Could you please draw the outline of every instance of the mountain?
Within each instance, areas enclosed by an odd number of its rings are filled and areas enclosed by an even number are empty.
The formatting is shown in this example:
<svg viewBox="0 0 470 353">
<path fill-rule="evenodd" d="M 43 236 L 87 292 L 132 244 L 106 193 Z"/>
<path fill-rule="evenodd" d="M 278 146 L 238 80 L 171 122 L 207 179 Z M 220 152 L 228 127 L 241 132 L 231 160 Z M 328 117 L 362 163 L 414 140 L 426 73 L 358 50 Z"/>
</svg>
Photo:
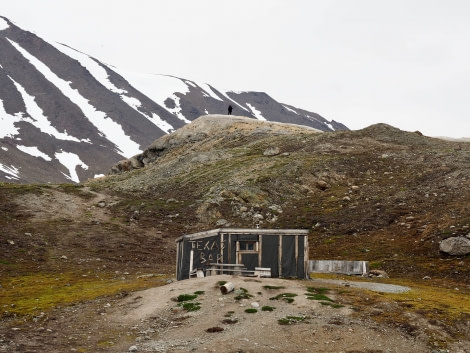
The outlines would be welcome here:
<svg viewBox="0 0 470 353">
<path fill-rule="evenodd" d="M 202 115 L 226 112 L 229 105 L 233 106 L 235 115 L 243 115 L 254 119 L 284 122 L 309 126 L 322 131 L 347 130 L 346 125 L 333 121 L 329 121 L 317 114 L 278 102 L 263 92 L 225 92 L 210 85 L 172 76 L 123 72 L 64 44 L 45 41 L 33 33 L 23 30 L 4 17 L 0 18 L 0 180 L 17 183 L 43 182 L 79 182 L 105 173 L 116 162 L 140 153 L 157 138 L 176 130 Z"/>
</svg>

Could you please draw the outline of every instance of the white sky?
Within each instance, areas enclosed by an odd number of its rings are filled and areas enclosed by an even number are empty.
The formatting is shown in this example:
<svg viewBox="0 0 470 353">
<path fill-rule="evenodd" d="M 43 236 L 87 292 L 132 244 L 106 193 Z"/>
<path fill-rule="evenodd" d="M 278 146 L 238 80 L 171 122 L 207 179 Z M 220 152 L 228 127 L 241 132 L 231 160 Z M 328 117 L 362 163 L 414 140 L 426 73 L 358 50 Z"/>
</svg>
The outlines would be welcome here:
<svg viewBox="0 0 470 353">
<path fill-rule="evenodd" d="M 427 136 L 470 137 L 470 0 L 396 0 L 390 1 L 368 0 L 236 0 L 40 0 L 1 0 L 0 13 L 22 28 L 32 31 L 47 40 L 62 42 L 119 68 L 141 72 L 167 74 L 210 84 L 219 90 L 252 91 L 265 91 L 278 101 L 309 110 L 343 123 L 352 129 L 359 129 L 381 121 L 407 131 L 419 130 Z"/>
</svg>

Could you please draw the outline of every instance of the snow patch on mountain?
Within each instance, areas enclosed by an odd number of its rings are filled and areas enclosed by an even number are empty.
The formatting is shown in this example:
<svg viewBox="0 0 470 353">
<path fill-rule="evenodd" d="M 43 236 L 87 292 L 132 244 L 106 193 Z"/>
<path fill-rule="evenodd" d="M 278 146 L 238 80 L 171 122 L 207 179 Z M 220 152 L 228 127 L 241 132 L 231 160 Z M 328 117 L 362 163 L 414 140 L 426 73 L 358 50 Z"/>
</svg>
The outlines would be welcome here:
<svg viewBox="0 0 470 353">
<path fill-rule="evenodd" d="M 66 132 L 62 133 L 58 131 L 55 127 L 53 127 L 47 117 L 43 115 L 43 111 L 36 103 L 33 96 L 30 96 L 22 86 L 10 77 L 9 77 L 12 81 L 21 95 L 25 104 L 26 108 L 26 113 L 32 118 L 22 116 L 20 120 L 26 121 L 30 123 L 34 126 L 38 128 L 42 132 L 51 135 L 58 139 L 62 140 L 66 140 L 80 142 L 80 140 L 74 137 L 67 134 Z"/>
<path fill-rule="evenodd" d="M 79 156 L 73 153 L 61 151 L 63 152 L 55 153 L 55 158 L 59 160 L 60 163 L 66 167 L 69 171 L 69 175 L 62 173 L 65 177 L 77 183 L 81 182 L 80 181 L 76 169 L 79 166 L 86 170 L 88 166 L 80 160 Z"/>
<path fill-rule="evenodd" d="M 331 130 L 335 131 L 335 129 L 332 124 L 325 122 L 323 123 L 328 126 Z"/>
<path fill-rule="evenodd" d="M 119 95 L 122 100 L 131 107 L 166 133 L 169 133 L 175 129 L 170 124 L 163 120 L 156 114 L 154 112 L 151 117 L 138 109 L 143 105 L 137 98 L 128 95 L 128 92 L 115 86 L 109 79 L 109 75 L 103 66 L 94 59 L 87 55 L 65 45 L 56 43 L 52 43 L 54 47 L 66 55 L 76 60 L 100 83 L 109 90 Z"/>
<path fill-rule="evenodd" d="M 77 60 L 93 77 L 105 87 L 109 90 L 115 93 L 122 94 L 127 93 L 127 91 L 122 89 L 117 88 L 109 79 L 109 76 L 104 68 L 93 59 L 89 56 L 64 44 L 54 42 L 50 42 L 56 49 L 73 59 Z"/>
<path fill-rule="evenodd" d="M 299 115 L 295 110 L 283 104 L 281 104 L 285 109 L 295 114 Z"/>
<path fill-rule="evenodd" d="M 247 112 L 249 112 L 249 110 L 244 107 L 240 104 L 230 97 L 229 97 L 227 93 L 231 93 L 229 92 L 236 93 L 232 91 L 228 91 L 226 92 L 221 92 L 222 95 L 227 99 L 231 101 L 243 110 Z"/>
<path fill-rule="evenodd" d="M 113 69 L 127 80 L 132 86 L 152 100 L 173 114 L 186 123 L 190 123 L 190 121 L 184 117 L 179 101 L 179 97 L 174 94 L 176 93 L 184 94 L 189 93 L 188 85 L 193 85 L 179 78 L 171 76 L 156 74 L 147 74 L 132 72 L 126 72 L 119 69 Z M 172 99 L 175 104 L 175 108 L 170 108 L 164 103 L 168 99 Z M 173 127 L 170 128 L 174 130 Z"/>
<path fill-rule="evenodd" d="M 19 121 L 21 120 L 21 115 L 20 113 L 16 113 L 15 115 L 8 114 L 5 110 L 3 102 L 4 101 L 0 99 L 0 127 L 1 125 L 0 134 L 0 138 L 8 137 L 12 137 L 18 134 L 19 132 L 18 128 L 16 128 L 14 124 Z"/>
<path fill-rule="evenodd" d="M 70 86 L 70 83 L 63 80 L 54 73 L 43 63 L 24 49 L 17 43 L 9 39 L 7 40 L 40 72 L 67 97 L 81 109 L 85 116 L 100 132 L 104 136 L 116 146 L 116 152 L 121 154 L 125 157 L 129 157 L 141 152 L 140 146 L 127 136 L 121 126 L 108 117 L 104 112 L 99 111 L 88 102 L 78 91 Z"/>
<path fill-rule="evenodd" d="M 210 97 L 223 102 L 223 100 L 213 91 L 212 87 L 208 84 L 205 83 L 200 85 L 200 88 L 202 88 L 204 92 L 208 93 L 207 97 Z"/>
<path fill-rule="evenodd" d="M 0 18 L 0 31 L 3 30 L 8 29 L 9 27 L 9 25 L 7 21 L 6 21 L 2 18 Z"/>
<path fill-rule="evenodd" d="M 14 179 L 19 180 L 19 171 L 16 167 L 12 166 L 7 166 L 1 163 L 0 164 L 0 171 L 2 171 L 7 174 L 6 178 L 12 180 L 10 179 Z"/>
<path fill-rule="evenodd" d="M 15 146 L 21 151 L 30 155 L 34 157 L 37 157 L 42 158 L 47 161 L 51 161 L 52 159 L 46 154 L 42 152 L 35 146 L 31 147 L 19 145 Z"/>
<path fill-rule="evenodd" d="M 252 105 L 248 103 L 245 104 L 249 107 L 253 114 L 256 118 L 257 119 L 263 121 L 267 121 L 267 119 L 263 117 L 261 112 L 258 110 Z"/>
</svg>

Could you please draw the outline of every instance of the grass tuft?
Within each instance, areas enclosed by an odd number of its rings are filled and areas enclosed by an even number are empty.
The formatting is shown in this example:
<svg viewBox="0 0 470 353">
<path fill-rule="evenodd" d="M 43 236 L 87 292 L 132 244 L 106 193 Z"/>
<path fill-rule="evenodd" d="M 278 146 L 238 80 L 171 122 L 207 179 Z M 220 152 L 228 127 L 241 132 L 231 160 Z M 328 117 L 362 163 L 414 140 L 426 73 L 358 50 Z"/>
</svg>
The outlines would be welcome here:
<svg viewBox="0 0 470 353">
<path fill-rule="evenodd" d="M 263 311 L 267 311 L 272 312 L 275 308 L 276 307 L 268 306 L 262 306 L 261 310 Z"/>
<path fill-rule="evenodd" d="M 190 301 L 195 299 L 199 295 L 195 294 L 182 294 L 178 296 L 177 299 L 178 302 Z"/>
<path fill-rule="evenodd" d="M 294 297 L 298 295 L 294 293 L 283 293 L 274 297 L 268 298 L 271 300 L 282 300 L 288 303 L 290 303 L 294 302 Z"/>
<path fill-rule="evenodd" d="M 305 320 L 309 319 L 309 317 L 303 316 L 300 317 L 296 316 L 288 316 L 284 318 L 278 319 L 278 323 L 281 325 L 290 325 L 301 322 L 305 322 Z"/>
</svg>

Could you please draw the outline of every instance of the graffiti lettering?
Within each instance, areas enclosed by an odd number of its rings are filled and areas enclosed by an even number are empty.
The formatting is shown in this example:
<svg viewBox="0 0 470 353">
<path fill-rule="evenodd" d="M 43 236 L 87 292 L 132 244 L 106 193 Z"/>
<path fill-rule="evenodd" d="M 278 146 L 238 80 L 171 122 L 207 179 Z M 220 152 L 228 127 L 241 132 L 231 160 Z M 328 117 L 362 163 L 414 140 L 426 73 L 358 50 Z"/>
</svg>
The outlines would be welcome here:
<svg viewBox="0 0 470 353">
<path fill-rule="evenodd" d="M 214 262 L 214 254 L 210 253 L 200 252 L 199 261 L 200 265 L 201 264 L 211 263 Z M 221 261 L 223 258 L 224 257 L 220 254 L 216 254 L 217 262 L 221 262 Z"/>
<path fill-rule="evenodd" d="M 225 248 L 225 242 L 218 240 L 196 240 L 191 242 L 191 248 L 195 253 L 194 262 L 194 266 L 202 265 L 207 266 L 211 263 L 215 262 L 219 263 L 223 263 L 223 251 Z M 196 254 L 199 253 L 199 255 Z"/>
</svg>

